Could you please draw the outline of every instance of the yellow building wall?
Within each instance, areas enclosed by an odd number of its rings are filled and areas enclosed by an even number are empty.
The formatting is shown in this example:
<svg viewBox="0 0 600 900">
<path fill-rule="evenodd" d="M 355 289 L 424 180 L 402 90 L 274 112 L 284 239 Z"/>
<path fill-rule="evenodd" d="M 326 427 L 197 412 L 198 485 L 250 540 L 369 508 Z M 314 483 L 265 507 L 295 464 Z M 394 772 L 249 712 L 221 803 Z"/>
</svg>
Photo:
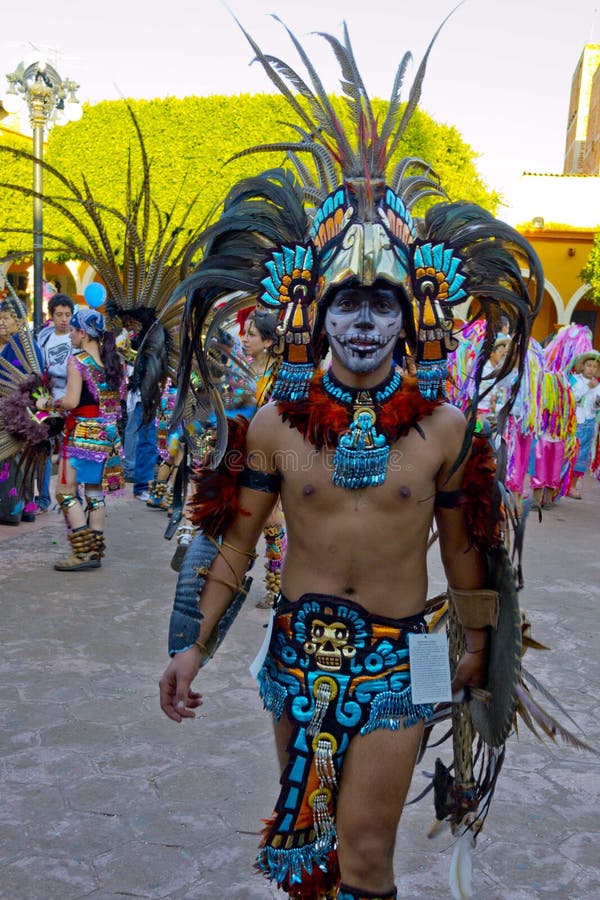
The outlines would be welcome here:
<svg viewBox="0 0 600 900">
<path fill-rule="evenodd" d="M 537 252 L 543 268 L 546 287 L 541 308 L 533 328 L 533 335 L 538 341 L 557 331 L 560 326 L 571 321 L 568 307 L 577 293 L 582 292 L 584 282 L 579 275 L 586 264 L 594 241 L 595 231 L 586 229 L 554 229 L 550 228 L 519 230 L 529 241 Z M 574 308 L 578 310 L 598 310 L 594 340 L 594 346 L 600 348 L 600 307 L 588 299 L 579 299 Z"/>
</svg>

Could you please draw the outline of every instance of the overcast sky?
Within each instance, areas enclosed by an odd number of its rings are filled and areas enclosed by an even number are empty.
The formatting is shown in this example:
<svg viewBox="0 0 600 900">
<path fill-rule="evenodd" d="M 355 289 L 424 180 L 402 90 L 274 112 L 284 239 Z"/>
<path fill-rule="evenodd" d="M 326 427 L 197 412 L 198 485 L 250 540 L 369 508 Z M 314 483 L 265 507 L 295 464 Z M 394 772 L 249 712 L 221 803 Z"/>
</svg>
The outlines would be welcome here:
<svg viewBox="0 0 600 900">
<path fill-rule="evenodd" d="M 432 52 L 420 105 L 438 120 L 454 124 L 480 156 L 479 167 L 489 185 L 503 191 L 509 200 L 517 178 L 523 171 L 561 173 L 571 77 L 585 43 L 600 41 L 600 17 L 593 0 L 465 0 L 445 25 Z M 20 60 L 30 62 L 44 55 L 62 75 L 79 81 L 81 99 L 93 102 L 105 99 L 269 92 L 272 85 L 259 65 L 251 65 L 252 50 L 221 0 L 104 0 L 92 3 L 87 0 L 30 0 L 22 7 L 17 3 L 4 4 L 0 44 L 3 74 L 12 71 Z M 436 28 L 453 7 L 453 0 L 296 0 L 231 0 L 229 6 L 265 52 L 277 54 L 295 67 L 302 67 L 283 29 L 268 14 L 276 12 L 299 37 L 332 93 L 337 91 L 337 65 L 326 42 L 310 33 L 325 30 L 340 36 L 342 20 L 347 22 L 359 67 L 371 95 L 388 98 L 396 68 L 405 50 L 412 50 L 417 65 Z"/>
</svg>

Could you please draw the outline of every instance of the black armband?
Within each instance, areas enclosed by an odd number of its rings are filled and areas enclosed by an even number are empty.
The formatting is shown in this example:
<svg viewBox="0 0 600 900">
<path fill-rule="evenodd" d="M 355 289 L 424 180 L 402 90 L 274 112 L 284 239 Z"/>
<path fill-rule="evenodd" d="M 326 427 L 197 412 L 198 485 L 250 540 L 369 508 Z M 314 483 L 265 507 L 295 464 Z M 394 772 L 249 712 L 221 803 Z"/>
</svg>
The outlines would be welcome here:
<svg viewBox="0 0 600 900">
<path fill-rule="evenodd" d="M 281 484 L 281 477 L 279 473 L 272 474 L 252 469 L 245 465 L 240 476 L 239 485 L 254 490 L 261 491 L 267 493 L 279 493 Z"/>
<path fill-rule="evenodd" d="M 436 491 L 435 496 L 435 508 L 452 509 L 456 508 L 459 504 L 462 494 L 462 490 L 456 490 L 452 491 Z"/>
</svg>

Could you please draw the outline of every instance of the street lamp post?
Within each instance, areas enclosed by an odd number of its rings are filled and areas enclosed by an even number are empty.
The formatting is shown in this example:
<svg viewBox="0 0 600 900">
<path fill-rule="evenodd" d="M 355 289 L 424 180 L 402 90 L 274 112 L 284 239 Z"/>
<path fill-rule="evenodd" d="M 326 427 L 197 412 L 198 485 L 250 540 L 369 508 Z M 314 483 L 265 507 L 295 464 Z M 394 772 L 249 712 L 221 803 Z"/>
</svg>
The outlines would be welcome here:
<svg viewBox="0 0 600 900">
<path fill-rule="evenodd" d="M 26 67 L 21 62 L 14 72 L 6 76 L 10 85 L 3 99 L 3 105 L 7 112 L 17 112 L 22 98 L 26 101 L 33 133 L 33 153 L 34 157 L 33 176 L 34 197 L 33 202 L 33 325 L 35 335 L 41 329 L 43 317 L 43 202 L 43 159 L 45 130 L 50 124 L 76 120 L 81 117 L 81 108 L 76 97 L 78 85 L 69 79 L 64 80 L 51 65 L 45 62 L 36 62 Z"/>
</svg>

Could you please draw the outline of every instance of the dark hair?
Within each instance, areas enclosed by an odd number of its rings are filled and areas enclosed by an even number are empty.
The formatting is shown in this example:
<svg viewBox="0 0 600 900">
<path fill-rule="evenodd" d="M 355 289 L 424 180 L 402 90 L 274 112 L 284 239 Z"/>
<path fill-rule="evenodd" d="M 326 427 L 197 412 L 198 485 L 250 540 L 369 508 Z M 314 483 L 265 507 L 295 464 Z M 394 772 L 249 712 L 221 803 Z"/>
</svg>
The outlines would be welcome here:
<svg viewBox="0 0 600 900">
<path fill-rule="evenodd" d="M 113 391 L 119 389 L 123 375 L 123 369 L 122 360 L 117 348 L 115 334 L 111 331 L 107 331 L 103 333 L 102 339 L 99 343 L 99 352 L 101 360 L 105 370 L 105 378 L 109 389 Z"/>
<path fill-rule="evenodd" d="M 123 324 L 125 319 L 130 319 L 134 322 L 140 322 L 140 332 L 131 343 L 134 350 L 137 350 L 144 339 L 147 333 L 156 320 L 156 311 L 150 306 L 138 306 L 131 309 L 124 309 L 118 305 L 116 301 L 110 296 L 106 303 L 106 314 L 109 319 L 120 319 Z"/>
<path fill-rule="evenodd" d="M 58 306 L 68 307 L 72 314 L 74 310 L 74 302 L 68 295 L 61 293 L 57 293 L 48 301 L 48 310 L 51 317 Z"/>
<path fill-rule="evenodd" d="M 246 325 L 253 323 L 259 333 L 263 341 L 269 340 L 276 341 L 276 336 L 275 329 L 278 322 L 278 315 L 261 309 L 255 309 L 247 318 Z"/>
</svg>

